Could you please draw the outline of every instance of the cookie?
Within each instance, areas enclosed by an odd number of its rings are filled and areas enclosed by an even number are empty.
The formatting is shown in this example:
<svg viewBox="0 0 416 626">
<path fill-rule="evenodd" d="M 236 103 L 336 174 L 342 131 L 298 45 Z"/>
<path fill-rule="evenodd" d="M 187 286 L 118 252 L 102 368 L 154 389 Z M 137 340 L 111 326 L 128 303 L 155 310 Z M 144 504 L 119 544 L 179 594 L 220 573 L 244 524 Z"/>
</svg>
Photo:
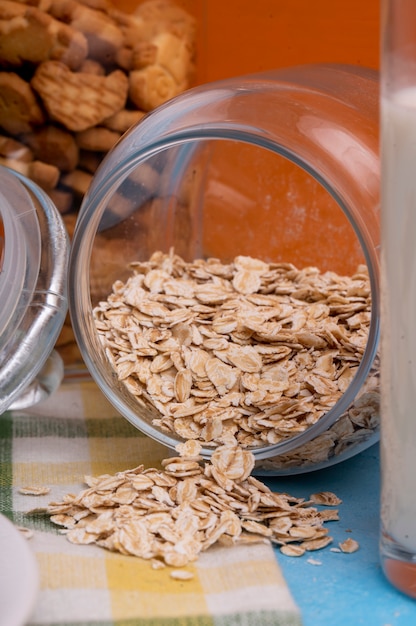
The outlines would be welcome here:
<svg viewBox="0 0 416 626">
<path fill-rule="evenodd" d="M 0 157 L 0 164 L 16 171 L 29 178 L 43 189 L 47 191 L 55 188 L 58 182 L 60 176 L 60 172 L 58 168 L 50 164 L 45 163 L 41 161 L 35 160 L 29 162 L 25 162 L 9 158 Z"/>
<path fill-rule="evenodd" d="M 24 162 L 28 162 L 32 161 L 34 157 L 33 153 L 29 147 L 23 143 L 12 138 L 4 135 L 0 135 L 0 156 L 6 158 Z"/>
<path fill-rule="evenodd" d="M 82 33 L 85 37 L 88 43 L 88 56 L 93 59 L 106 66 L 113 64 L 118 50 L 123 46 L 124 42 L 123 33 L 112 18 L 106 13 L 81 3 L 76 0 L 52 0 L 51 5 L 49 10 L 52 16 L 67 23 L 74 29 Z"/>
<path fill-rule="evenodd" d="M 163 103 L 177 95 L 182 91 L 169 71 L 159 65 L 150 65 L 142 69 L 131 71 L 129 75 L 129 97 L 136 107 L 148 112 L 154 109 Z"/>
<path fill-rule="evenodd" d="M 87 191 L 89 187 L 92 180 L 93 175 L 81 170 L 77 169 L 73 171 L 68 173 L 61 176 L 61 182 L 64 186 L 68 188 L 74 193 L 82 197 Z"/>
<path fill-rule="evenodd" d="M 47 60 L 59 60 L 65 63 L 72 69 L 78 68 L 86 57 L 88 52 L 88 45 L 87 40 L 83 33 L 76 30 L 70 26 L 55 19 L 47 13 L 37 8 L 18 2 L 3 0 L 0 4 L 0 65 L 5 68 L 9 67 L 16 68 L 20 67 L 25 63 L 37 64 Z"/>
<path fill-rule="evenodd" d="M 111 149 L 121 136 L 119 132 L 114 131 L 104 127 L 94 127 L 76 134 L 76 141 L 79 147 L 79 148 L 90 151 L 107 152 Z"/>
<path fill-rule="evenodd" d="M 70 132 L 53 125 L 47 125 L 31 133 L 22 136 L 22 139 L 26 145 L 30 147 L 33 152 L 35 157 L 58 167 L 63 172 L 74 170 L 77 166 L 79 157 L 79 149 L 74 137 Z"/>
<path fill-rule="evenodd" d="M 31 132 L 34 127 L 42 125 L 45 120 L 44 114 L 29 84 L 25 81 L 17 74 L 13 72 L 0 72 L 0 127 L 12 135 L 19 135 L 23 133 Z"/>
<path fill-rule="evenodd" d="M 127 110 L 129 109 L 123 109 L 112 116 L 108 118 L 103 122 L 103 126 L 117 132 L 122 133 L 126 132 L 132 126 L 137 123 L 145 116 L 145 112 L 137 109 Z"/>
<path fill-rule="evenodd" d="M 79 72 L 71 72 L 65 64 L 59 62 L 49 61 L 39 65 L 31 81 L 31 86 L 39 95 L 51 119 L 60 122 L 69 130 L 77 132 L 82 131 L 99 124 L 104 120 L 120 110 L 124 108 L 127 99 L 128 87 L 128 79 L 124 72 L 118 69 L 105 76 Z"/>
</svg>

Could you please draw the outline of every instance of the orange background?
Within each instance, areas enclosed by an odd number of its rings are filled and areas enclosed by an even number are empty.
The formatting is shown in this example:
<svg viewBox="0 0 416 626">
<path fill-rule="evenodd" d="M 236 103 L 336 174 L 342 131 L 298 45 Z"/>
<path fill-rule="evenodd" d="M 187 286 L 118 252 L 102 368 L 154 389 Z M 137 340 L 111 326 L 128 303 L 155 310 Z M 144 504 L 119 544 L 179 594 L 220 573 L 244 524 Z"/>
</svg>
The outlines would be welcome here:
<svg viewBox="0 0 416 626">
<path fill-rule="evenodd" d="M 379 64 L 379 40 L 380 0 L 176 0 L 176 4 L 180 5 L 197 18 L 198 30 L 198 58 L 197 81 L 201 83 L 237 75 L 299 64 L 328 62 L 357 64 L 377 69 Z M 140 3 L 135 0 L 118 0 L 117 5 L 124 10 L 131 10 Z"/>
<path fill-rule="evenodd" d="M 197 85 L 234 76 L 302 64 L 315 63 L 343 63 L 359 65 L 377 69 L 379 65 L 380 0 L 174 0 L 197 19 Z M 298 172 L 298 196 L 308 206 L 320 206 L 315 219 L 285 243 L 286 250 L 279 246 L 280 260 L 288 260 L 301 265 L 318 264 L 320 268 L 349 273 L 363 260 L 361 249 L 345 218 L 335 206 L 333 199 L 328 197 L 317 184 L 313 185 Z M 276 249 L 271 245 L 273 225 L 265 229 L 263 224 L 249 218 L 245 223 L 251 238 L 246 238 L 248 247 L 250 239 L 255 249 L 248 249 L 244 252 L 254 254 L 260 249 L 264 257 L 275 257 Z M 222 218 L 217 228 L 211 227 L 209 233 L 213 255 L 223 256 L 231 253 L 229 242 L 234 240 L 229 224 L 221 237 Z M 334 223 L 327 246 L 318 244 L 319 250 L 308 251 L 320 225 L 329 224 L 328 220 Z M 290 207 L 281 210 L 280 223 L 293 221 Z M 137 4 L 137 0 L 120 0 L 120 8 L 131 11 Z"/>
<path fill-rule="evenodd" d="M 379 69 L 380 0 L 173 0 L 197 19 L 197 66 L 196 83 L 200 84 L 235 76 L 297 65 L 312 63 L 345 63 Z M 245 227 L 250 237 L 242 237 L 234 214 L 231 224 L 224 222 L 224 210 L 214 210 L 207 236 L 210 240 L 210 253 L 214 256 L 233 256 L 233 241 L 245 241 L 244 254 L 262 255 L 265 260 L 274 259 L 293 262 L 299 266 L 318 265 L 321 270 L 330 269 L 342 273 L 352 273 L 364 259 L 357 239 L 335 202 L 318 184 L 312 184 L 302 172 L 297 172 L 297 191 L 299 204 L 318 207 L 314 219 L 308 222 L 303 230 L 299 227 L 292 237 L 275 248 L 271 234 L 277 228 L 274 223 L 266 224 L 250 217 L 244 219 Z M 294 224 L 290 206 L 279 208 L 279 224 Z M 117 7 L 130 12 L 139 4 L 138 0 L 119 0 Z M 312 245 L 323 225 L 331 224 L 327 240 L 325 233 Z M 243 180 L 244 164 L 239 163 L 239 172 Z M 220 218 L 216 227 L 216 215 Z"/>
</svg>

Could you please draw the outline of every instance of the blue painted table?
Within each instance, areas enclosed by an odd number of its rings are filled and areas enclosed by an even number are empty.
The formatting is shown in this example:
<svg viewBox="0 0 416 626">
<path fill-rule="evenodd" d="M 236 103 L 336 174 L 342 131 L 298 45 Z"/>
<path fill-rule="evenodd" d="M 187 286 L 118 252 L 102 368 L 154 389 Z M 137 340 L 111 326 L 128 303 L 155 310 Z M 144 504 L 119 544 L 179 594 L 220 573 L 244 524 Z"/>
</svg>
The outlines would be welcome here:
<svg viewBox="0 0 416 626">
<path fill-rule="evenodd" d="M 379 446 L 375 445 L 349 460 L 327 469 L 296 476 L 264 479 L 266 483 L 275 491 L 286 491 L 295 496 L 308 498 L 310 494 L 320 491 L 332 491 L 343 501 L 339 508 L 340 521 L 328 523 L 330 534 L 334 539 L 333 547 L 350 536 L 358 541 L 361 546 L 357 552 L 350 554 L 331 552 L 328 546 L 323 550 L 308 553 L 299 558 L 287 557 L 278 552 L 277 557 L 293 596 L 302 612 L 304 626 L 330 625 L 335 626 L 416 626 L 416 602 L 397 591 L 385 579 L 380 566 L 378 545 L 379 537 L 379 513 L 380 491 L 379 466 Z"/>
</svg>

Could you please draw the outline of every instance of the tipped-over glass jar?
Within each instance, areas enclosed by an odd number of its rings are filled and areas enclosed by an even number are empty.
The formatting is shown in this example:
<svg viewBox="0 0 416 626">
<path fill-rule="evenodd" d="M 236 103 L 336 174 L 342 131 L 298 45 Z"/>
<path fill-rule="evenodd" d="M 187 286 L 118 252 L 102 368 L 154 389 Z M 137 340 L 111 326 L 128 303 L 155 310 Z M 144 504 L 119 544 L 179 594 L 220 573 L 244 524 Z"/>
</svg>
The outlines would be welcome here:
<svg viewBox="0 0 416 626">
<path fill-rule="evenodd" d="M 338 65 L 309 65 L 211 83 L 191 90 L 155 110 L 125 134 L 102 163 L 83 202 L 72 243 L 69 277 L 71 315 L 74 331 L 88 369 L 108 399 L 137 428 L 172 448 L 182 439 L 199 439 L 206 457 L 222 441 L 237 440 L 255 453 L 258 473 L 297 473 L 325 467 L 355 454 L 378 440 L 379 198 L 378 115 L 378 79 L 375 71 Z"/>
<path fill-rule="evenodd" d="M 60 215 L 48 196 L 33 182 L 20 174 L 5 167 L 0 166 L 0 392 L 0 415 L 8 409 L 21 409 L 31 406 L 48 397 L 61 383 L 64 371 L 62 360 L 53 348 L 64 321 L 67 310 L 66 284 L 69 249 L 68 237 Z"/>
</svg>

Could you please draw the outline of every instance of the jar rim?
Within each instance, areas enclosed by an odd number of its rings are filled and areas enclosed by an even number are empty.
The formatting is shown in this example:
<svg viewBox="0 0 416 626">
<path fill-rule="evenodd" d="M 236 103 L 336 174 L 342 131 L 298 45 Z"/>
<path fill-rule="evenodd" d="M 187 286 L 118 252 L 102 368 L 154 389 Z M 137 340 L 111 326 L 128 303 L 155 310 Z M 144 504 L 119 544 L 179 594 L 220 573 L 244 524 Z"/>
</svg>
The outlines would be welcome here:
<svg viewBox="0 0 416 626">
<path fill-rule="evenodd" d="M 73 239 L 69 273 L 70 295 L 69 302 L 75 336 L 88 368 L 105 394 L 121 413 L 145 433 L 172 447 L 178 439 L 169 437 L 145 423 L 141 424 L 138 417 L 121 393 L 116 398 L 111 390 L 115 379 L 104 370 L 92 354 L 100 349 L 91 338 L 94 332 L 92 323 L 85 321 L 85 312 L 90 310 L 88 270 L 93 241 L 105 212 L 109 198 L 113 196 L 121 181 L 140 164 L 170 148 L 184 146 L 208 139 L 245 141 L 273 151 L 291 160 L 317 180 L 336 201 L 339 207 L 347 217 L 360 243 L 369 270 L 372 299 L 370 331 L 363 357 L 359 365 L 357 374 L 340 401 L 317 422 L 305 431 L 283 442 L 254 449 L 255 456 L 259 459 L 282 453 L 295 448 L 326 430 L 352 402 L 371 369 L 378 350 L 379 335 L 378 266 L 378 244 L 371 241 L 371 235 L 362 223 L 357 220 L 351 210 L 348 183 L 341 189 L 338 185 L 328 183 L 328 170 L 324 170 L 321 162 L 317 167 L 305 152 L 290 151 L 272 135 L 263 132 L 254 123 L 244 126 L 227 121 L 222 123 L 218 121 L 202 123 L 195 115 L 199 96 L 208 90 L 207 102 L 217 106 L 220 92 L 226 100 L 228 86 L 233 85 L 238 91 L 239 97 L 243 94 L 245 80 L 253 81 L 253 77 L 222 81 L 189 92 L 172 100 L 147 116 L 127 133 L 124 137 L 104 159 L 82 204 Z M 276 87 L 271 84 L 279 75 L 279 71 L 260 76 L 259 85 L 263 84 L 266 76 L 269 91 Z M 175 112 L 179 117 L 188 114 L 192 121 L 179 128 L 174 128 Z M 374 173 L 373 188 L 377 175 L 378 157 L 372 152 L 369 168 Z M 281 72 L 282 81 L 286 81 L 293 68 Z M 370 71 L 361 73 L 375 82 L 376 74 Z M 349 109 L 351 115 L 360 116 L 352 105 Z M 202 452 L 208 457 L 212 450 L 206 447 Z M 321 154 L 325 155 L 326 146 L 321 146 Z M 348 73 L 351 67 L 339 66 Z M 334 70 L 337 66 L 323 66 Z M 355 204 L 359 203 L 360 198 L 354 198 Z"/>
<path fill-rule="evenodd" d="M 63 325 L 67 309 L 67 287 L 66 276 L 69 252 L 68 236 L 61 217 L 49 197 L 35 183 L 19 173 L 4 166 L 0 166 L 1 196 L 3 201 L 1 214 L 4 225 L 4 250 L 3 263 L 0 273 L 0 297 L 2 304 L 0 315 L 0 415 L 13 403 L 33 381 L 42 369 L 51 353 Z M 6 300 L 8 306 L 2 306 Z"/>
</svg>

